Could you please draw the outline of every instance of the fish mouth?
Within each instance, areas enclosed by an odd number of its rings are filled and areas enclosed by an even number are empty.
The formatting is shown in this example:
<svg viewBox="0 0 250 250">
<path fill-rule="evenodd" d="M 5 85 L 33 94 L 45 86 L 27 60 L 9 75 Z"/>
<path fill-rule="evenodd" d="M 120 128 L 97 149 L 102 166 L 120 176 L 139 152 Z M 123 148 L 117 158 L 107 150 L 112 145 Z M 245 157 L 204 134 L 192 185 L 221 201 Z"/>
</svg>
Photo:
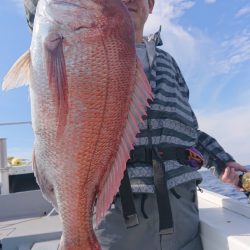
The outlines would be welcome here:
<svg viewBox="0 0 250 250">
<path fill-rule="evenodd" d="M 78 4 L 67 1 L 57 0 L 51 0 L 50 3 L 54 5 L 62 5 L 74 7 L 78 8 L 82 8 L 83 7 Z"/>
<path fill-rule="evenodd" d="M 81 31 L 86 29 L 93 28 L 96 26 L 95 22 L 95 18 L 93 18 L 94 14 L 93 11 L 88 9 L 88 6 L 85 5 L 83 1 L 67 0 L 45 0 L 47 1 L 47 5 L 45 9 L 45 15 L 51 22 L 60 27 L 71 32 L 72 31 L 77 31 L 81 32 Z"/>
</svg>

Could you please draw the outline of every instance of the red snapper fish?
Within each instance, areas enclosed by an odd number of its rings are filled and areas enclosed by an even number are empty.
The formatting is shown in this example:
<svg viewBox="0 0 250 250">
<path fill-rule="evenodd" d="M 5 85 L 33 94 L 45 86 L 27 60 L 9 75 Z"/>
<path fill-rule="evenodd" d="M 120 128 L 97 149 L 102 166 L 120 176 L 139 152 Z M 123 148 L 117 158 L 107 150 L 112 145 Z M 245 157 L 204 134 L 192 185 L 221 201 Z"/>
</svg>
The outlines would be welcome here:
<svg viewBox="0 0 250 250">
<path fill-rule="evenodd" d="M 20 57 L 4 78 L 3 89 L 9 89 L 28 84 L 30 91 L 32 122 L 32 126 L 34 134 L 33 159 L 33 169 L 40 188 L 46 199 L 51 202 L 58 212 L 62 221 L 62 234 L 59 249 L 64 250 L 101 250 L 100 246 L 94 233 L 92 223 L 93 209 L 95 205 L 97 223 L 104 216 L 119 188 L 120 182 L 123 177 L 129 155 L 139 129 L 138 125 L 146 111 L 149 100 L 153 98 L 151 89 L 136 54 L 133 24 L 127 9 L 120 0 L 39 0 L 37 8 L 30 50 Z"/>
</svg>

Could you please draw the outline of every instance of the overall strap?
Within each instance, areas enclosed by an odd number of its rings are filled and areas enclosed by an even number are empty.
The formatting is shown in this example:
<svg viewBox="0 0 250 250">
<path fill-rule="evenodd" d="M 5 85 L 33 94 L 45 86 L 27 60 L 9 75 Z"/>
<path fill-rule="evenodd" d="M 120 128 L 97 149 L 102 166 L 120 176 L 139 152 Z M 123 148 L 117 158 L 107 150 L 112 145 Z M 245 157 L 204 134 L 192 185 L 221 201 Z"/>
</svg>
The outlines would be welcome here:
<svg viewBox="0 0 250 250">
<path fill-rule="evenodd" d="M 154 147 L 152 151 L 152 161 L 154 176 L 154 180 L 155 190 L 157 201 L 159 217 L 159 233 L 162 234 L 169 234 L 174 233 L 173 220 L 172 214 L 169 197 L 169 192 L 166 185 L 166 177 L 167 173 L 165 171 L 165 167 L 162 159 L 157 150 L 158 149 Z"/>
<path fill-rule="evenodd" d="M 159 217 L 159 234 L 170 234 L 174 232 L 173 225 L 173 221 L 172 214 L 169 197 L 169 192 L 166 185 L 166 174 L 165 169 L 162 158 L 158 151 L 157 147 L 151 147 L 150 150 L 147 148 L 145 153 L 141 159 L 146 162 L 150 162 L 153 166 L 154 178 L 155 192 L 157 201 Z M 139 224 L 138 218 L 135 207 L 129 178 L 127 170 L 126 171 L 119 190 L 122 206 L 123 214 L 127 228 L 135 226 Z M 131 158 L 133 159 L 133 155 Z"/>
<path fill-rule="evenodd" d="M 126 169 L 124 173 L 124 177 L 121 182 L 120 189 L 119 187 L 119 192 L 121 200 L 122 209 L 123 211 L 123 215 L 127 228 L 133 227 L 139 224 L 138 216 L 137 215 L 134 202 L 133 197 L 132 191 L 128 174 L 127 169 Z"/>
</svg>

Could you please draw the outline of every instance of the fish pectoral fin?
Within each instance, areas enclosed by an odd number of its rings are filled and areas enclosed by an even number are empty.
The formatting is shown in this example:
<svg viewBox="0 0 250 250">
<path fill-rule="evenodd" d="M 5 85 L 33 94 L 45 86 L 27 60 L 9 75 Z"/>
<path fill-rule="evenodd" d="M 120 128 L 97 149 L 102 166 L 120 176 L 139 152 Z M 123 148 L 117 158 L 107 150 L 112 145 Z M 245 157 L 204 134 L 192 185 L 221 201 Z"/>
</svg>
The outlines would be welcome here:
<svg viewBox="0 0 250 250">
<path fill-rule="evenodd" d="M 45 55 L 49 87 L 51 94 L 56 103 L 57 108 L 57 112 L 58 128 L 57 135 L 60 136 L 63 132 L 66 123 L 68 110 L 68 86 L 66 69 L 66 65 L 64 56 L 63 45 L 63 38 L 60 34 L 52 33 L 51 32 L 45 40 L 44 46 L 45 50 Z"/>
<path fill-rule="evenodd" d="M 11 68 L 5 77 L 2 85 L 2 89 L 5 90 L 9 90 L 15 88 L 20 87 L 24 85 L 28 85 L 30 81 L 30 64 L 31 62 L 30 51 L 28 50 L 19 58 Z"/>
</svg>

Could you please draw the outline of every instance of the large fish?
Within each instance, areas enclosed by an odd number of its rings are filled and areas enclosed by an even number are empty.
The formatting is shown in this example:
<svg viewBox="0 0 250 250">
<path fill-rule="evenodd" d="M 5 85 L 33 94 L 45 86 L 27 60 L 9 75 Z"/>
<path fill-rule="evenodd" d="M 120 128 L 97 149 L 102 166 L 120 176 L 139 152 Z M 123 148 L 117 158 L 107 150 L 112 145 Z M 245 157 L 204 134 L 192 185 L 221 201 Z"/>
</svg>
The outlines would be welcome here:
<svg viewBox="0 0 250 250">
<path fill-rule="evenodd" d="M 23 55 L 10 70 L 6 76 L 3 85 L 3 89 L 9 89 L 29 83 L 30 93 L 33 131 L 35 137 L 33 159 L 33 168 L 39 185 L 44 195 L 57 209 L 62 220 L 63 231 L 59 249 L 70 250 L 99 250 L 100 246 L 94 234 L 92 223 L 93 208 L 95 204 L 98 222 L 109 207 L 119 187 L 136 135 L 139 130 L 138 123 L 142 121 L 148 102 L 152 97 L 151 89 L 136 55 L 133 25 L 129 14 L 126 8 L 120 0 L 39 0 L 37 8 L 30 50 Z"/>
</svg>

